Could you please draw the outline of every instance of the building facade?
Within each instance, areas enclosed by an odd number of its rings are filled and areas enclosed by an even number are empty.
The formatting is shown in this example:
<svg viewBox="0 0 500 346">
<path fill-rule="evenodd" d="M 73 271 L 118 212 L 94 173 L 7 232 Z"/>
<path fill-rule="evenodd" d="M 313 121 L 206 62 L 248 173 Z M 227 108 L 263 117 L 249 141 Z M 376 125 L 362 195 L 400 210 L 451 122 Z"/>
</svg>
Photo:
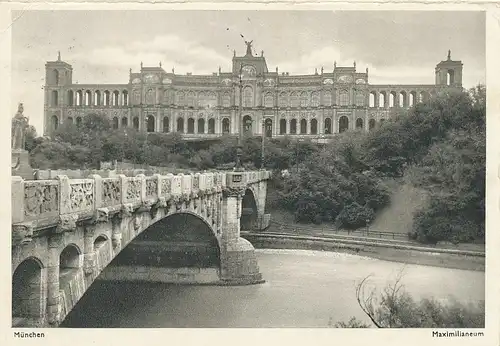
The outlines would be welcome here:
<svg viewBox="0 0 500 346">
<path fill-rule="evenodd" d="M 128 84 L 72 84 L 72 65 L 61 60 L 60 54 L 57 60 L 45 63 L 46 75 L 44 113 L 44 134 L 49 135 L 62 124 L 68 122 L 80 123 L 87 114 L 96 113 L 109 117 L 114 128 L 134 128 L 140 131 L 167 133 L 176 132 L 183 134 L 187 138 L 209 138 L 224 135 L 236 135 L 241 131 L 248 135 L 264 135 L 268 137 L 293 136 L 312 138 L 327 137 L 347 130 L 360 129 L 368 131 L 390 117 L 392 107 L 409 107 L 428 98 L 445 88 L 462 88 L 462 62 L 452 60 L 450 51 L 447 59 L 437 64 L 435 68 L 435 85 L 374 85 L 369 83 L 368 70 L 358 73 L 355 62 L 350 67 L 334 65 L 333 70 L 329 71 L 322 69 L 310 75 L 291 75 L 285 72 L 269 71 L 263 51 L 259 57 L 252 54 L 251 42 L 247 42 L 247 50 L 245 56 L 238 56 L 234 53 L 231 72 L 218 72 L 211 75 L 181 75 L 166 71 L 161 67 L 141 67 L 140 73 L 130 70 Z"/>
</svg>

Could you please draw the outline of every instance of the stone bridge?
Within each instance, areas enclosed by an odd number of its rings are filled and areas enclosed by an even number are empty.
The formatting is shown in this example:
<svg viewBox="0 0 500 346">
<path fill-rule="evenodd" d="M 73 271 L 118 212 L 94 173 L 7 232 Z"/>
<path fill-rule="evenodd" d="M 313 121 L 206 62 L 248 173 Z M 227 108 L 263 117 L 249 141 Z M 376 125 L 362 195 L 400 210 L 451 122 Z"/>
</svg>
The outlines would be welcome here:
<svg viewBox="0 0 500 346">
<path fill-rule="evenodd" d="M 226 172 L 144 176 L 105 178 L 95 175 L 90 179 L 70 179 L 64 175 L 52 180 L 26 181 L 19 177 L 12 177 L 12 308 L 13 326 L 47 327 L 59 325 L 95 279 L 140 280 L 172 283 L 233 285 L 263 282 L 252 244 L 240 237 L 240 229 L 265 229 L 269 223 L 269 215 L 264 213 L 267 183 L 271 173 L 267 171 Z"/>
</svg>

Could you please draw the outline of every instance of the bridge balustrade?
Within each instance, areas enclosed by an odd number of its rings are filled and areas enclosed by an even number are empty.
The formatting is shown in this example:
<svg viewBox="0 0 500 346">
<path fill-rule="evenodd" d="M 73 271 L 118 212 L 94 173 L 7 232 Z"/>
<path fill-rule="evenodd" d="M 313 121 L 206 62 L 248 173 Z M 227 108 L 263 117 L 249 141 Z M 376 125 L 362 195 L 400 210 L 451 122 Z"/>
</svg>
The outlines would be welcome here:
<svg viewBox="0 0 500 346">
<path fill-rule="evenodd" d="M 135 205 L 145 203 L 153 204 L 162 199 L 168 199 L 172 197 L 190 198 L 201 193 L 208 194 L 219 192 L 228 185 L 234 184 L 234 181 L 227 181 L 226 172 L 207 172 L 209 173 L 156 175 L 150 176 L 139 175 L 134 177 L 120 176 L 116 178 L 103 178 L 98 175 L 93 175 L 91 179 L 70 179 L 66 176 L 59 176 L 54 180 L 45 180 L 25 181 L 19 177 L 12 177 L 12 223 L 33 222 L 35 227 L 46 226 L 59 222 L 59 216 L 70 215 L 77 215 L 78 219 L 94 216 L 97 210 L 102 208 L 113 209 L 128 204 Z M 250 184 L 270 178 L 270 171 L 246 171 L 241 173 L 241 185 Z"/>
</svg>

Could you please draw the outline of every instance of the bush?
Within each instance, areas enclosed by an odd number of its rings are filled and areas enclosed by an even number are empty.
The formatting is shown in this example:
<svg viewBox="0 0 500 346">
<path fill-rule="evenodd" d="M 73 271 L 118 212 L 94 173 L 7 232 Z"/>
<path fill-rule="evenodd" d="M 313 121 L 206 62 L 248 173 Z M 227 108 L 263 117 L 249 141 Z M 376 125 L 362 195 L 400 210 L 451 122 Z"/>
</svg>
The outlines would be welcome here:
<svg viewBox="0 0 500 346">
<path fill-rule="evenodd" d="M 371 222 L 374 218 L 374 213 L 372 209 L 354 202 L 344 207 L 340 214 L 337 216 L 335 221 L 338 227 L 348 229 L 356 229 L 365 226 Z"/>
<path fill-rule="evenodd" d="M 423 299 L 417 302 L 406 292 L 401 284 L 402 270 L 393 284 L 387 285 L 377 300 L 374 289 L 368 294 L 366 290 L 367 276 L 356 286 L 356 298 L 361 309 L 370 319 L 373 325 L 379 328 L 485 328 L 485 309 L 484 300 L 476 304 L 464 304 L 456 300 L 451 300 L 445 304 L 434 299 Z M 367 328 L 365 324 L 353 318 L 348 322 L 337 322 L 334 327 L 341 328 Z"/>
</svg>

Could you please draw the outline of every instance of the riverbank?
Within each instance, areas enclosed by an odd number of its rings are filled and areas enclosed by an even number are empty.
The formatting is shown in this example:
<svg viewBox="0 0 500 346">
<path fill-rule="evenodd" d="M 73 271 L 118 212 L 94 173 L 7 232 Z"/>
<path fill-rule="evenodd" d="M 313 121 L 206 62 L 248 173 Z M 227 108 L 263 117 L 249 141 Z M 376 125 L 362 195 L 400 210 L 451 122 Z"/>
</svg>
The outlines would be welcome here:
<svg viewBox="0 0 500 346">
<path fill-rule="evenodd" d="M 303 236 L 284 234 L 263 234 L 247 232 L 242 232 L 241 236 L 251 242 L 255 248 L 274 249 L 290 249 L 313 250 L 341 252 L 364 256 L 377 259 L 401 263 L 457 269 L 477 271 L 485 271 L 485 260 L 484 253 L 472 251 L 464 251 L 440 249 L 410 246 L 396 242 L 371 242 L 364 240 L 360 240 Z"/>
</svg>

